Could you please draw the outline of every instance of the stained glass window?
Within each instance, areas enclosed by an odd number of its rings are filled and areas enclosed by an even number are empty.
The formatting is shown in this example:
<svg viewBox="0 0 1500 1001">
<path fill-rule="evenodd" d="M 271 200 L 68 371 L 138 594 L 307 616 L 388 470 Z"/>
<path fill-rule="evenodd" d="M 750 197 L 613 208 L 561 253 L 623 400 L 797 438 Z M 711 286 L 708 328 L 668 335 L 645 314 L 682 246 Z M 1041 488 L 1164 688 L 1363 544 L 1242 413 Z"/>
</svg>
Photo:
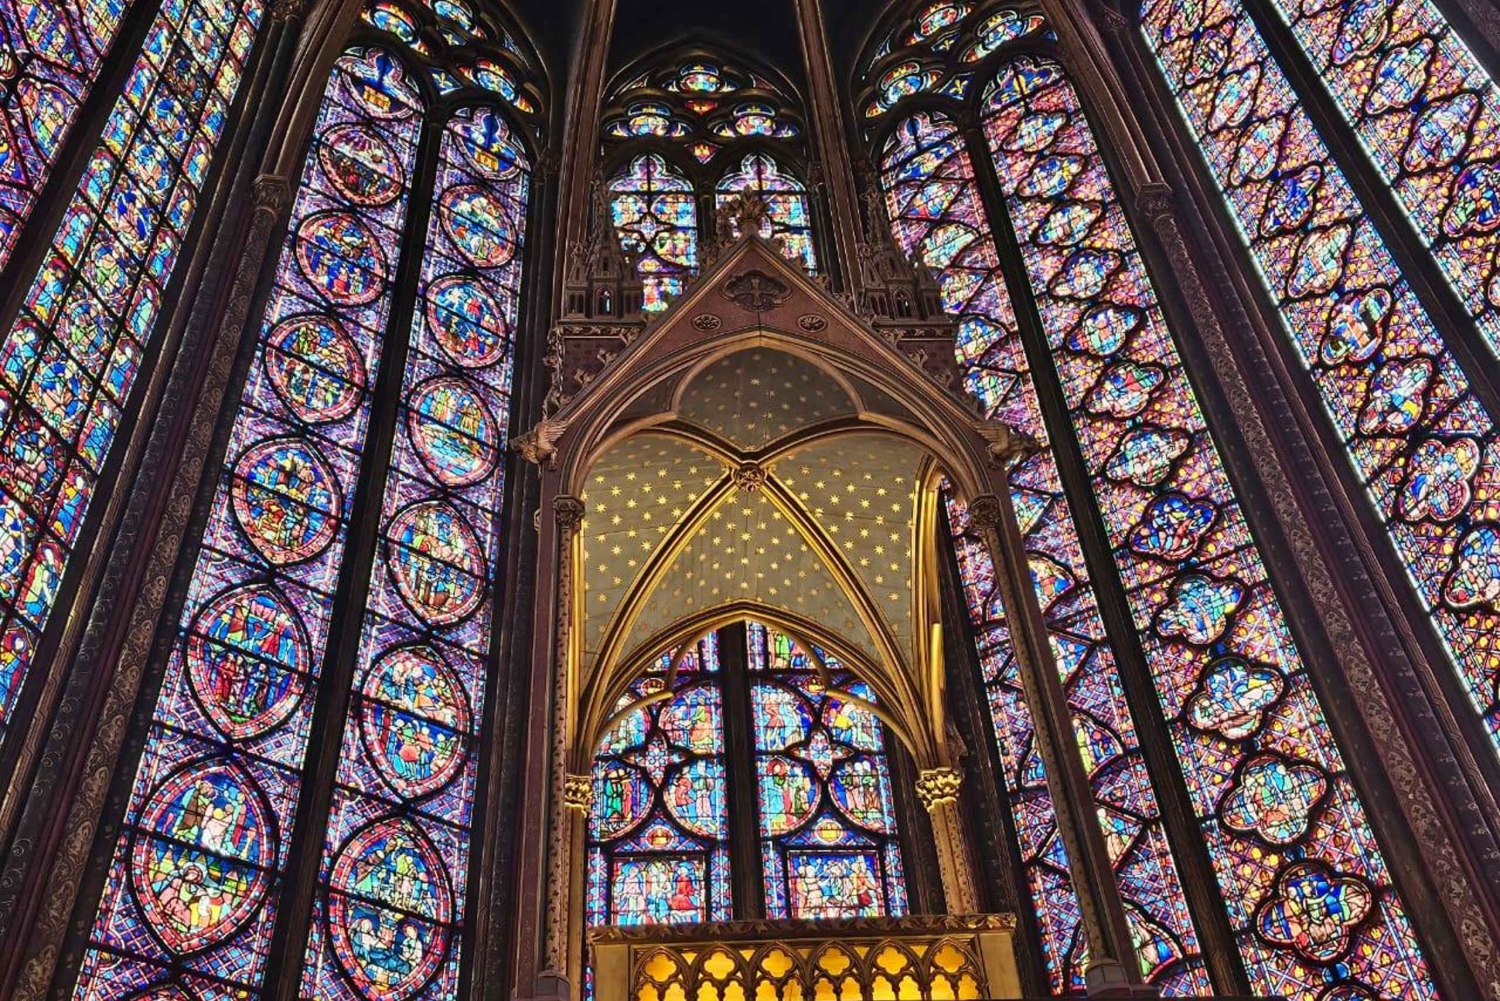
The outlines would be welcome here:
<svg viewBox="0 0 1500 1001">
<path fill-rule="evenodd" d="M 334 592 L 344 562 L 349 516 L 370 414 L 370 389 L 380 368 L 422 119 L 422 101 L 399 62 L 381 48 L 351 50 L 338 60 L 325 94 L 256 349 L 239 406 L 148 738 L 75 995 L 87 999 L 130 998 L 170 973 L 207 997 L 225 988 L 257 991 L 268 956 L 310 737 L 309 724 L 335 615 Z M 380 831 L 371 828 L 367 846 L 373 854 Z"/>
<path fill-rule="evenodd" d="M 262 0 L 171 0 L 161 8 L 69 202 L 13 323 L 0 340 L 0 608 L 0 726 L 7 724 L 41 632 L 51 615 L 65 570 L 144 360 L 154 346 L 164 291 L 171 280 L 261 21 Z M 82 72 L 89 73 L 83 49 L 103 44 L 104 29 L 120 12 L 107 4 L 20 3 L 0 6 L 0 18 L 9 37 L 18 16 L 24 29 L 3 55 L 22 75 L 2 89 L 0 127 L 11 127 L 11 137 L 0 136 L 0 166 L 29 170 L 27 147 L 7 102 L 19 99 L 36 128 L 60 129 L 71 112 L 60 107 L 87 90 L 80 77 L 63 87 L 78 89 L 65 99 L 38 83 L 50 63 L 41 57 L 21 59 L 29 47 L 61 54 L 76 46 Z M 0 258 L 14 222 L 0 214 Z M 13 214 L 18 208 L 0 181 L 0 200 Z"/>
<path fill-rule="evenodd" d="M 1493 417 L 1471 390 L 1466 375 L 1411 289 L 1246 13 L 1233 2 L 1206 9 L 1161 2 L 1143 10 L 1144 35 L 1195 136 L 1269 294 L 1278 308 L 1288 340 L 1310 375 L 1350 459 L 1491 734 L 1500 746 L 1500 655 L 1493 638 L 1500 633 L 1500 540 L 1492 499 L 1500 486 L 1500 458 Z M 1489 239 L 1483 226 L 1441 246 L 1463 253 Z M 1450 139 L 1475 157 L 1486 131 L 1458 131 Z M 1378 118 L 1382 124 L 1411 131 L 1409 109 L 1392 108 Z M 1433 180 L 1474 174 L 1454 162 L 1418 173 Z M 1440 47 L 1430 38 L 1403 49 L 1436 57 Z M 1386 22 L 1383 15 L 1369 22 L 1379 38 Z M 1413 164 L 1426 155 L 1414 139 Z M 1469 87 L 1453 79 L 1434 86 Z M 1484 208 L 1470 219 L 1489 219 Z M 1366 5 L 1379 15 L 1385 4 Z"/>
<path fill-rule="evenodd" d="M 39 193 L 81 107 L 97 79 L 102 62 L 130 5 L 128 0 L 3 0 L 0 4 L 0 80 L 5 82 L 0 102 L 0 268 L 7 263 Z M 162 11 L 154 28 L 169 33 L 182 26 L 186 14 L 189 32 L 233 30 L 234 8 L 204 8 L 177 1 Z M 225 18 L 213 26 L 203 21 L 217 13 Z"/>
<path fill-rule="evenodd" d="M 1373 165 L 1389 184 L 1496 355 L 1500 347 L 1500 185 L 1500 90 L 1431 0 L 1337 0 L 1299 5 L 1277 0 L 1273 5 L 1313 63 L 1337 108 L 1370 153 Z M 1308 178 L 1309 198 L 1316 197 L 1317 183 Z"/>
<path fill-rule="evenodd" d="M 786 635 L 754 623 L 747 626 L 756 773 L 767 917 L 817 920 L 907 914 L 908 905 L 883 728 L 871 708 L 875 699 L 868 687 L 817 650 L 827 669 L 826 685 L 805 653 Z"/>
<path fill-rule="evenodd" d="M 770 213 L 760 235 L 779 240 L 787 256 L 811 272 L 816 270 L 810 199 L 795 166 L 807 158 L 802 119 L 783 87 L 761 75 L 695 48 L 670 54 L 656 68 L 632 72 L 612 91 L 603 113 L 601 135 L 611 158 L 642 148 L 610 181 L 612 220 L 624 249 L 641 255 L 638 268 L 645 285 L 645 306 L 650 311 L 662 310 L 699 268 L 699 239 L 717 239 L 714 219 L 697 220 L 697 206 L 711 201 L 715 208 L 743 190 L 760 196 Z M 689 154 L 680 160 L 662 154 L 663 145 Z"/>
<path fill-rule="evenodd" d="M 745 157 L 738 169 L 726 174 L 717 184 L 717 203 L 720 208 L 742 191 L 758 197 L 767 208 L 767 216 L 761 226 L 759 236 L 780 242 L 787 258 L 800 261 L 807 271 L 817 272 L 807 194 L 801 182 L 783 172 L 773 158 L 764 153 L 752 153 Z"/>
<path fill-rule="evenodd" d="M 665 310 L 670 298 L 679 294 L 698 269 L 698 231 L 696 200 L 691 182 L 658 154 L 646 154 L 634 159 L 609 182 L 611 219 L 625 251 L 639 255 L 637 268 L 644 285 L 644 308 L 649 311 Z"/>
<path fill-rule="evenodd" d="M 674 670 L 674 653 L 665 653 L 652 670 L 645 672 L 618 701 L 615 718 L 598 748 L 593 768 L 593 800 L 588 832 L 587 917 L 591 926 L 690 923 L 731 918 L 728 802 L 721 679 L 716 635 L 711 634 L 684 654 Z"/>
<path fill-rule="evenodd" d="M 495 580 L 503 525 L 503 456 L 508 424 L 513 337 L 518 311 L 530 167 L 510 125 L 493 109 L 459 110 L 443 128 L 437 176 L 398 417 L 398 429 L 382 507 L 383 529 L 366 607 L 351 710 L 345 727 L 311 940 L 304 969 L 302 997 L 356 1001 L 361 997 L 450 998 L 456 996 L 486 670 L 496 606 Z"/>
<path fill-rule="evenodd" d="M 1310 999 L 1329 990 L 1368 988 L 1404 998 L 1436 997 L 1435 987 L 1360 801 L 1349 777 L 1185 372 L 1080 103 L 1059 64 L 1043 57 L 1021 56 L 1003 64 L 983 99 L 983 127 L 1056 370 L 1136 628 L 1251 984 L 1257 992 Z"/>
<path fill-rule="evenodd" d="M 1118 672 L 1053 453 L 1043 448 L 1010 471 L 1011 489 L 1053 649 L 1062 671 L 1079 744 L 1084 754 L 1144 975 L 1171 993 L 1210 993 L 1199 949 Z M 953 121 L 937 113 L 920 113 L 900 123 L 882 158 L 882 177 L 895 238 L 902 250 L 933 268 L 941 285 L 945 310 L 959 317 L 959 360 L 969 386 L 990 412 L 1046 443 L 1049 439 L 1001 270 L 997 247 L 984 218 L 970 156 Z M 1082 990 L 1084 965 L 1078 908 L 1031 727 L 1031 719 L 988 554 L 979 540 L 966 532 L 965 513 L 950 506 L 969 612 L 976 632 L 987 695 L 1001 757 L 1008 801 L 1053 991 Z"/>
</svg>

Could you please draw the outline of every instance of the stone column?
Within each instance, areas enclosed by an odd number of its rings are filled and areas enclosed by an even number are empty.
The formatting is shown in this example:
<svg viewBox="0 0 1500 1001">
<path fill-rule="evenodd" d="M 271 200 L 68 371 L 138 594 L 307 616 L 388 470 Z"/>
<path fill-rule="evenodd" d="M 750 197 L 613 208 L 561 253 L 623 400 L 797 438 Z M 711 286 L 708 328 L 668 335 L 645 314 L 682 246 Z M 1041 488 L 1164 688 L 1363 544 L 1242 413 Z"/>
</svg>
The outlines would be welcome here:
<svg viewBox="0 0 1500 1001">
<path fill-rule="evenodd" d="M 973 498 L 967 506 L 972 525 L 981 533 L 991 557 L 1004 602 L 1011 638 L 1054 808 L 1058 832 L 1067 854 L 1090 959 L 1085 972 L 1087 994 L 1102 997 L 1155 997 L 1155 988 L 1141 985 L 1131 935 L 1076 740 L 1060 675 L 1049 644 L 1044 619 L 1036 598 L 1015 512 L 1000 475 L 1001 492 Z"/>
<path fill-rule="evenodd" d="M 947 913 L 954 915 L 976 913 L 979 906 L 972 865 L 959 814 L 959 794 L 962 784 L 962 773 L 953 767 L 937 767 L 920 770 L 915 785 L 916 797 L 929 814 L 942 882 Z"/>
</svg>

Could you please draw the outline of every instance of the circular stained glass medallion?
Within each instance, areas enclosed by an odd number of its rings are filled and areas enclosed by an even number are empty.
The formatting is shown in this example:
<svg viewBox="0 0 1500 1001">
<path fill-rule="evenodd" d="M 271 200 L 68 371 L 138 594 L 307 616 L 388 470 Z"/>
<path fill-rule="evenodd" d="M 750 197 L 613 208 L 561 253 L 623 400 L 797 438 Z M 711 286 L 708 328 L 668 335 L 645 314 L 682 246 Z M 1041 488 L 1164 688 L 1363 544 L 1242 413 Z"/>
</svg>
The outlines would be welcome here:
<svg viewBox="0 0 1500 1001">
<path fill-rule="evenodd" d="M 306 560 L 320 553 L 331 541 L 337 529 L 337 515 L 342 502 L 334 474 L 311 444 L 296 438 L 269 439 L 247 449 L 235 464 L 231 489 L 232 504 L 242 529 L 255 548 L 271 563 L 284 564 Z"/>
<path fill-rule="evenodd" d="M 377 237 L 357 214 L 334 211 L 311 215 L 300 224 L 296 237 L 296 258 L 303 274 L 316 290 L 331 301 L 346 305 L 362 305 L 373 301 L 383 289 L 387 271 L 386 257 Z"/>
<path fill-rule="evenodd" d="M 366 379 L 364 363 L 351 339 L 340 324 L 331 317 L 301 316 L 286 320 L 276 326 L 268 336 L 263 361 L 267 376 L 281 398 L 299 419 L 314 423 L 338 420 L 352 412 L 359 402 Z"/>
<path fill-rule="evenodd" d="M 362 206 L 378 206 L 390 203 L 401 193 L 405 184 L 405 173 L 398 156 L 388 142 L 366 127 L 356 124 L 341 124 L 330 129 L 322 136 L 318 150 L 318 161 L 333 187 L 352 202 Z"/>
<path fill-rule="evenodd" d="M 375 822 L 355 833 L 340 850 L 332 864 L 328 905 L 328 930 L 338 963 L 364 996 L 385 1001 L 402 1001 L 423 987 L 446 959 L 453 904 L 451 881 L 434 844 L 411 820 L 392 818 Z"/>
<path fill-rule="evenodd" d="M 484 564 L 480 545 L 472 530 L 452 506 L 438 501 L 424 501 L 412 505 L 397 515 L 387 528 L 387 563 L 399 593 L 414 613 L 431 625 L 446 625 L 463 619 L 477 608 L 484 596 Z"/>
<path fill-rule="evenodd" d="M 518 231 L 510 206 L 484 188 L 474 185 L 461 185 L 448 190 L 443 194 L 439 208 L 439 214 L 445 232 L 462 255 L 475 267 L 492 268 L 505 264 L 514 256 L 517 246 Z"/>
<path fill-rule="evenodd" d="M 456 377 L 440 377 L 428 381 L 415 388 L 409 403 L 407 423 L 413 444 L 424 464 L 443 485 L 451 487 L 469 486 L 488 477 L 496 467 L 499 451 L 498 428 L 476 386 L 467 379 Z"/>
<path fill-rule="evenodd" d="M 266 867 L 276 858 L 278 840 L 261 790 L 243 770 L 230 762 L 211 760 L 187 766 L 168 777 L 146 801 L 132 847 L 129 878 L 147 925 L 166 947 L 177 953 L 199 950 L 226 941 L 256 913 L 269 888 L 272 874 Z"/>
<path fill-rule="evenodd" d="M 359 724 L 369 754 L 383 780 L 399 795 L 411 799 L 438 791 L 449 782 L 466 760 L 465 751 L 471 716 L 461 680 L 436 651 L 425 645 L 390 650 L 374 664 L 363 685 Z"/>
<path fill-rule="evenodd" d="M 225 592 L 205 605 L 194 618 L 186 643 L 186 669 L 191 686 L 212 723 L 230 738 L 243 740 L 258 736 L 283 723 L 300 704 L 305 692 L 305 676 L 311 667 L 309 641 L 298 615 L 278 590 L 270 585 L 253 585 Z"/>
<path fill-rule="evenodd" d="M 501 358 L 509 342 L 511 327 L 509 319 L 484 284 L 476 279 L 462 276 L 448 276 L 433 282 L 426 292 L 426 316 L 439 344 L 454 362 L 470 369 L 491 365 Z"/>
<path fill-rule="evenodd" d="M 725 782 L 722 764 L 698 758 L 677 771 L 668 781 L 663 791 L 663 798 L 672 817 L 691 833 L 711 838 L 725 838 Z"/>
</svg>

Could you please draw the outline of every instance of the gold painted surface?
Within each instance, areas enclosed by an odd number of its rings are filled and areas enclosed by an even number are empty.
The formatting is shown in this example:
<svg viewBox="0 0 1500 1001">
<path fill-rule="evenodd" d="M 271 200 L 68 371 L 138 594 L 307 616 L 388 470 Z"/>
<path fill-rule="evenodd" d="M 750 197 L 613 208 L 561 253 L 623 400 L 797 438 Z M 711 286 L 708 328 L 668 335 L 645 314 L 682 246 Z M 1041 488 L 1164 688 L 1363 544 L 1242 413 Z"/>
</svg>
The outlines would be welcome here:
<svg viewBox="0 0 1500 1001">
<path fill-rule="evenodd" d="M 750 600 L 816 620 L 879 662 L 877 649 L 848 595 L 841 589 L 807 541 L 762 492 L 736 491 L 725 498 L 688 542 L 664 575 L 662 582 L 643 607 L 634 629 L 637 636 L 648 636 L 682 618 L 730 601 Z"/>
<path fill-rule="evenodd" d="M 755 450 L 795 430 L 833 417 L 855 414 L 856 406 L 839 383 L 812 363 L 782 352 L 758 348 L 732 354 L 708 366 L 694 377 L 683 392 L 677 411 L 679 417 L 712 431 L 742 450 Z"/>
<path fill-rule="evenodd" d="M 916 626 L 912 590 L 914 566 L 913 543 L 917 505 L 918 475 L 926 454 L 915 445 L 891 439 L 864 436 L 850 440 L 828 439 L 810 445 L 771 465 L 771 472 L 792 493 L 839 552 L 860 581 L 906 656 L 912 656 Z"/>
<path fill-rule="evenodd" d="M 586 508 L 582 525 L 584 586 L 586 615 L 583 650 L 591 658 L 598 650 L 603 630 L 655 550 L 665 541 L 700 496 L 727 471 L 718 460 L 681 439 L 650 433 L 631 437 L 606 453 L 590 472 L 582 499 Z"/>
<path fill-rule="evenodd" d="M 734 922 L 673 928 L 597 929 L 591 935 L 596 1001 L 971 1001 L 1019 996 L 1012 938 L 1014 919 L 1008 915 L 863 919 L 832 922 Z"/>
</svg>

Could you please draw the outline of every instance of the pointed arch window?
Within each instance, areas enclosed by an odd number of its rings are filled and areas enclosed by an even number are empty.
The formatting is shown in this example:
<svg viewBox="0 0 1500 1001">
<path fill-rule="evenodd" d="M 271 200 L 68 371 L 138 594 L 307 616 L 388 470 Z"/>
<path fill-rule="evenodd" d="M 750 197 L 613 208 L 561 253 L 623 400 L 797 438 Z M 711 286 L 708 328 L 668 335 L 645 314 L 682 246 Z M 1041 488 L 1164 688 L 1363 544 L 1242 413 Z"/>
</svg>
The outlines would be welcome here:
<svg viewBox="0 0 1500 1001">
<path fill-rule="evenodd" d="M 670 652 L 630 687 L 594 758 L 586 915 L 591 925 L 688 923 L 764 913 L 767 917 L 811 920 L 906 914 L 909 906 L 884 734 L 867 687 L 827 657 L 820 672 L 787 635 L 757 623 L 742 623 L 711 634 L 687 653 L 674 670 Z M 744 735 L 753 764 L 745 769 L 749 787 L 735 786 L 726 755 L 731 732 Z M 729 887 L 757 884 L 759 901 L 734 900 Z M 721 650 L 731 646 L 744 661 L 726 670 Z M 757 835 L 756 843 L 735 842 L 731 830 Z M 737 865 L 750 868 L 736 884 L 733 879 Z"/>
<path fill-rule="evenodd" d="M 760 227 L 759 235 L 773 241 L 779 241 L 787 257 L 800 262 L 809 273 L 817 273 L 809 202 L 805 187 L 800 181 L 784 172 L 771 155 L 757 152 L 747 155 L 737 168 L 725 174 L 716 186 L 716 204 L 720 209 L 741 193 L 752 195 L 766 207 L 766 217 Z"/>
<path fill-rule="evenodd" d="M 748 627 L 749 667 L 766 911 L 769 917 L 810 920 L 906 914 L 908 907 L 890 775 L 881 723 L 872 710 L 874 693 L 825 655 L 826 681 L 788 635 L 753 622 Z"/>
<path fill-rule="evenodd" d="M 934 63 L 933 80 L 888 102 L 896 120 L 879 152 L 886 200 L 897 244 L 938 272 L 948 309 L 960 316 L 960 363 L 988 408 L 1040 436 L 1066 463 L 1034 457 L 1013 470 L 1010 482 L 1038 590 L 1144 975 L 1171 994 L 1212 994 L 1235 986 L 1212 983 L 1196 948 L 1194 925 L 1227 919 L 1248 985 L 1263 993 L 1371 992 L 1378 997 L 1436 997 L 1433 977 L 1327 722 L 1191 384 L 1077 95 L 1036 24 L 986 48 L 977 29 L 1009 9 L 1006 25 L 1028 25 L 1034 12 L 1021 5 L 951 5 L 951 20 L 873 59 L 872 82 L 887 64 L 920 56 Z M 992 569 L 959 508 L 949 510 L 1015 824 L 1054 991 L 1077 984 L 1076 908 L 1055 830 Z M 1145 757 L 1123 696 L 1129 685 L 1157 700 L 1148 717 L 1163 719 L 1171 756 Z M 919 90 L 952 97 L 955 113 L 969 101 L 980 125 L 966 134 L 939 110 L 902 111 Z M 1162 818 L 1151 789 L 1180 782 L 1197 823 L 1192 832 Z M 1184 866 L 1217 883 L 1216 916 L 1190 911 L 1177 871 Z M 1378 959 L 1358 946 L 1370 936 L 1381 941 Z M 918 23 L 946 0 L 918 7 Z M 1338 910 L 1320 910 L 1311 901 L 1336 899 Z"/>
<path fill-rule="evenodd" d="M 714 218 L 717 209 L 743 192 L 759 200 L 768 210 L 758 235 L 777 242 L 788 256 L 812 273 L 817 269 L 815 213 L 807 184 L 798 172 L 807 161 L 803 117 L 788 85 L 702 50 L 691 48 L 664 57 L 657 66 L 625 70 L 611 90 L 602 114 L 601 141 L 608 163 L 623 163 L 607 177 L 611 223 L 625 251 L 638 255 L 637 272 L 643 281 L 646 311 L 660 311 L 697 274 L 705 242 L 710 250 L 720 238 Z"/>
<path fill-rule="evenodd" d="M 259 991 L 270 968 L 298 975 L 307 996 L 350 999 L 453 997 L 461 965 L 481 733 L 486 719 L 504 510 L 503 454 L 509 419 L 512 346 L 519 317 L 531 170 L 522 105 L 541 106 L 522 55 L 477 42 L 503 29 L 479 19 L 451 27 L 463 49 L 449 73 L 430 41 L 405 52 L 362 40 L 338 57 L 324 92 L 256 346 L 236 409 L 187 590 L 106 885 L 86 943 L 75 995 L 90 998 L 133 997 L 168 978 L 199 994 Z M 388 0 L 376 0 L 365 20 L 390 36 L 375 9 L 415 25 L 441 15 Z M 481 82 L 476 49 L 512 77 L 514 101 Z M 296 879 L 288 860 L 317 851 L 322 857 L 315 884 Z M 331 789 L 307 781 L 326 762 L 335 764 Z M 365 511 L 354 505 L 360 489 L 376 491 Z"/>
<path fill-rule="evenodd" d="M 589 828 L 587 921 L 592 925 L 668 924 L 726 920 L 732 916 L 730 872 L 727 780 L 720 667 L 716 634 L 709 634 L 675 664 L 668 653 L 622 695 L 617 712 L 622 713 L 602 741 L 593 765 L 593 799 Z"/>
<path fill-rule="evenodd" d="M 637 255 L 637 271 L 644 285 L 644 309 L 654 312 L 665 309 L 669 299 L 681 293 L 699 266 L 697 203 L 692 183 L 659 154 L 640 155 L 614 175 L 609 184 L 611 221 L 626 252 Z"/>
<path fill-rule="evenodd" d="M 0 558 L 0 731 L 6 732 L 56 603 L 120 425 L 138 401 L 137 382 L 155 353 L 165 298 L 208 185 L 214 152 L 225 131 L 264 12 L 263 0 L 173 0 L 158 11 L 138 55 L 53 234 L 36 234 L 44 250 L 35 276 L 18 278 L 25 290 L 16 316 L 0 338 Z M 11 78 L 0 101 L 0 174 L 0 259 L 7 259 L 116 28 L 125 8 L 115 3 L 6 3 L 0 14 Z"/>
<path fill-rule="evenodd" d="M 1194 138 L 1262 285 L 1275 305 L 1288 344 L 1308 375 L 1368 497 L 1495 745 L 1500 751 L 1500 661 L 1492 643 L 1500 622 L 1500 532 L 1485 501 L 1500 480 L 1500 444 L 1494 417 L 1449 344 L 1463 332 L 1443 329 L 1419 300 L 1381 234 L 1269 48 L 1261 29 L 1237 2 L 1206 9 L 1159 3 L 1142 7 L 1142 34 Z M 1495 89 L 1430 4 L 1400 4 L 1400 20 L 1389 3 L 1376 2 L 1348 14 L 1329 41 L 1334 6 L 1316 20 L 1294 19 L 1294 28 L 1318 66 L 1327 63 L 1329 88 L 1494 348 L 1493 212 L 1492 156 Z"/>
</svg>

